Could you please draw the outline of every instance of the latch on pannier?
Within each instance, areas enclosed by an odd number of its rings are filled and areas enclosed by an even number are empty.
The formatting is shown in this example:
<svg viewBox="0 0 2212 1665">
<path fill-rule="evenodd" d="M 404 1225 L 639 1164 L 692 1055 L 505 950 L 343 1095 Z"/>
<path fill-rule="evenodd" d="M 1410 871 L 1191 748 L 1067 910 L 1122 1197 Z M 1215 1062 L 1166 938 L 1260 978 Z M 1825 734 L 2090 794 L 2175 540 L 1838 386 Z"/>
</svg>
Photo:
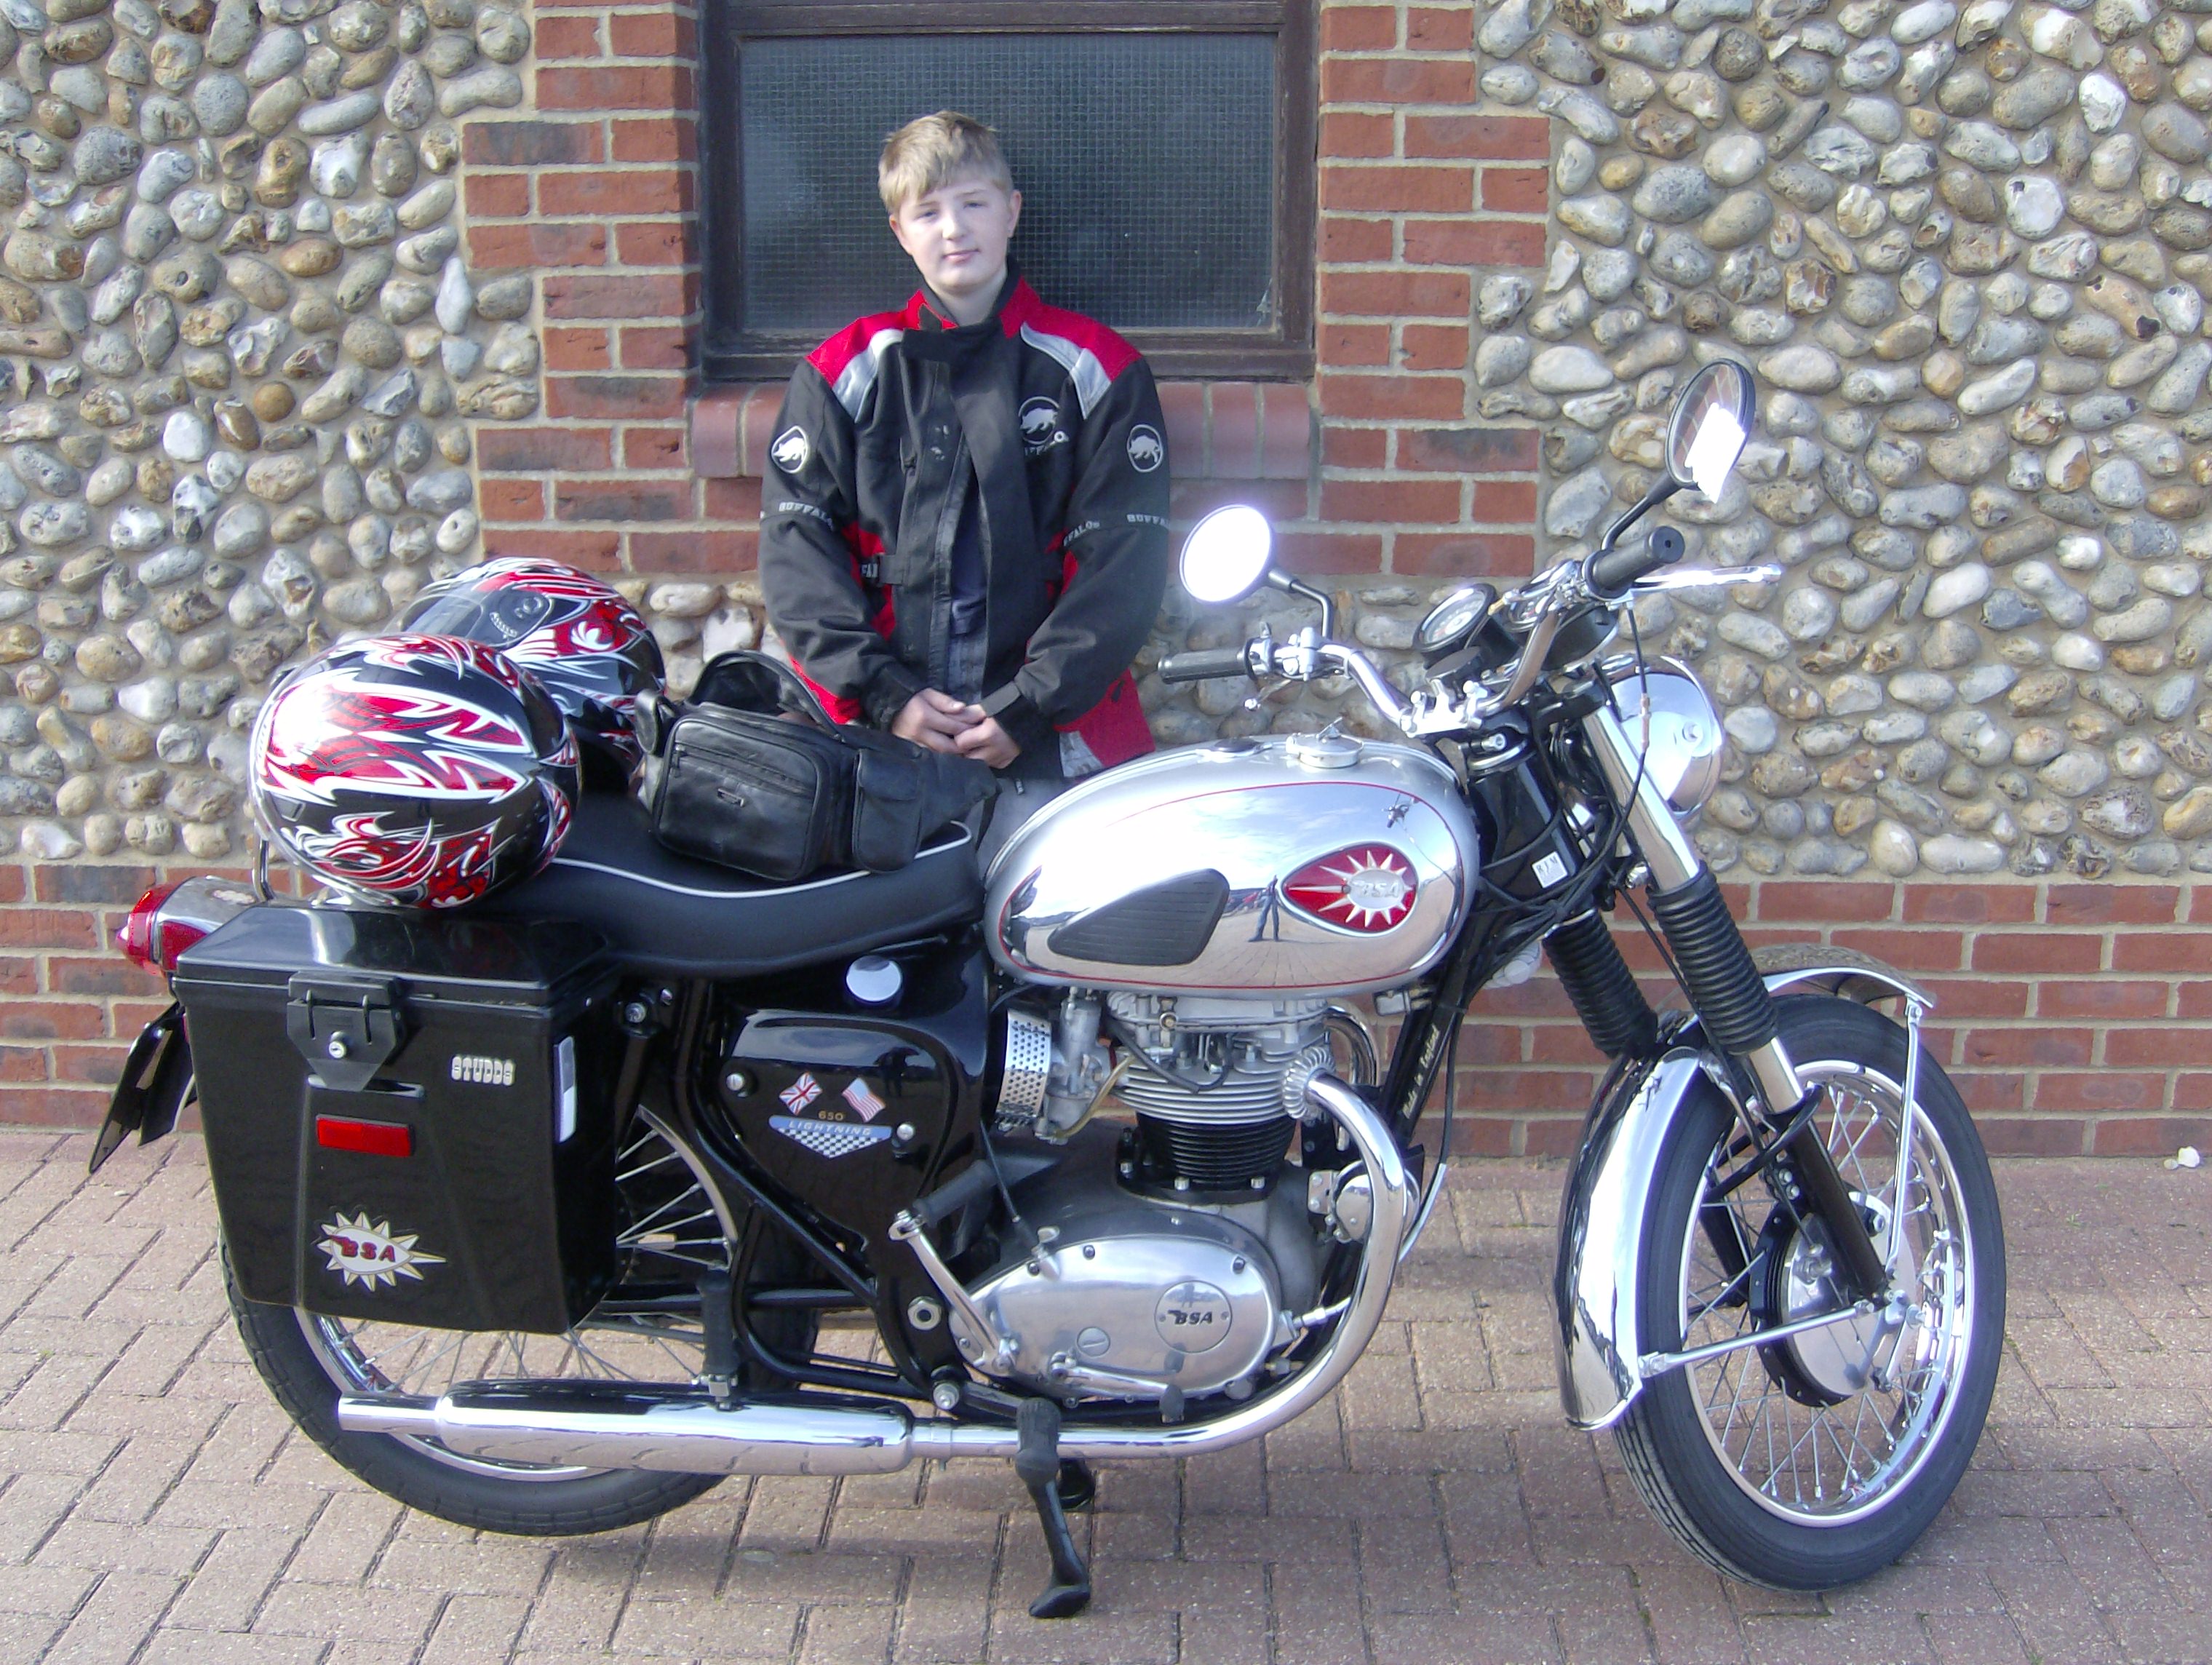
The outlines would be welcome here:
<svg viewBox="0 0 2212 1665">
<path fill-rule="evenodd" d="M 295 975 L 288 984 L 287 1029 L 290 1038 L 323 1085 L 345 1091 L 361 1091 L 398 1049 L 404 1038 L 404 1020 L 392 980 L 316 973 Z"/>
</svg>

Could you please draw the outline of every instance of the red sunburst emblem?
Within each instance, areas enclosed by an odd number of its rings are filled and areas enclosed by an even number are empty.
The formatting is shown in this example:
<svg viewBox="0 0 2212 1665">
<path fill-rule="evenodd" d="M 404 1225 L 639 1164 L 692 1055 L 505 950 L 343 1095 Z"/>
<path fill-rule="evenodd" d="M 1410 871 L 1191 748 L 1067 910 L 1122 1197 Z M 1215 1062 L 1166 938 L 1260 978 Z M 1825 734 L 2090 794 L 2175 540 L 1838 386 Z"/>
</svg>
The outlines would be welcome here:
<svg viewBox="0 0 2212 1665">
<path fill-rule="evenodd" d="M 1282 883 L 1282 894 L 1293 907 L 1325 922 L 1364 933 L 1381 933 L 1395 928 L 1410 914 L 1418 893 L 1418 878 L 1411 861 L 1398 851 L 1382 844 L 1349 847 L 1310 862 Z"/>
</svg>

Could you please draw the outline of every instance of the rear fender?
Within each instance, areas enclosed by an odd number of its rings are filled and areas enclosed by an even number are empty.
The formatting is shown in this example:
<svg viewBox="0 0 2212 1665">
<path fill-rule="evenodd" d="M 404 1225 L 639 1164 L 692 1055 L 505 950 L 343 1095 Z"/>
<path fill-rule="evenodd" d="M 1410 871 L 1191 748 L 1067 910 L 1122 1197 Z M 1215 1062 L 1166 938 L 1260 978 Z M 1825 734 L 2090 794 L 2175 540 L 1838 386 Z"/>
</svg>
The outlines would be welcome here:
<svg viewBox="0 0 2212 1665">
<path fill-rule="evenodd" d="M 1606 1082 L 1589 1115 L 1563 1195 L 1554 1282 L 1556 1359 L 1564 1412 L 1571 1425 L 1587 1431 L 1607 1427 L 1626 1413 L 1641 1390 L 1642 1329 L 1637 1301 L 1646 1212 L 1666 1135 L 1703 1079 L 1716 1079 L 1692 1021 L 1674 1032 L 1674 1047 L 1656 1059 L 1622 1065 Z M 1770 991 L 1830 992 L 1866 1002 L 1899 996 L 1924 1010 L 1934 1003 L 1927 990 L 1877 959 L 1829 947 L 1790 945 L 1754 953 Z"/>
<path fill-rule="evenodd" d="M 130 1133 L 136 1132 L 143 1146 L 173 1132 L 183 1103 L 191 1096 L 195 1077 L 180 1006 L 173 1003 L 145 1028 L 132 1048 L 112 1099 L 109 1113 L 96 1139 L 87 1171 L 95 1174 Z"/>
</svg>

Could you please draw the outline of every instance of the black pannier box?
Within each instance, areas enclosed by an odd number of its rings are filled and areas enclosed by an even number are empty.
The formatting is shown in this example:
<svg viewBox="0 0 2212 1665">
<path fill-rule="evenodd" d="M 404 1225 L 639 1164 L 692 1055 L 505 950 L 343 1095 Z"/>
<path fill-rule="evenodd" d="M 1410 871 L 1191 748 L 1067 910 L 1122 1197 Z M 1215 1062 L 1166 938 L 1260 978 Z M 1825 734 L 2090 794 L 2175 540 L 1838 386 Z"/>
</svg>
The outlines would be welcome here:
<svg viewBox="0 0 2212 1665">
<path fill-rule="evenodd" d="M 246 1298 L 338 1316 L 469 1330 L 562 1333 L 591 1310 L 616 1277 L 611 1087 L 613 970 L 597 933 L 572 924 L 495 921 L 392 910 L 272 903 L 246 911 L 183 955 L 173 979 L 191 1041 L 212 1179 L 234 1273 Z"/>
</svg>

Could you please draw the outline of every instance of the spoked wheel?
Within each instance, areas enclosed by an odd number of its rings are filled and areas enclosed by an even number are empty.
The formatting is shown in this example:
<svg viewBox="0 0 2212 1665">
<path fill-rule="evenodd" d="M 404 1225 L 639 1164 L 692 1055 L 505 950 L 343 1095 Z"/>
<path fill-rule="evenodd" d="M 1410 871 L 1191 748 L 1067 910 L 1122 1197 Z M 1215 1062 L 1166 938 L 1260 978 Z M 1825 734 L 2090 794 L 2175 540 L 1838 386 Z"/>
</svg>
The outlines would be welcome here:
<svg viewBox="0 0 2212 1665">
<path fill-rule="evenodd" d="M 1900 1270 L 1895 1298 L 1883 1312 L 1814 1328 L 1784 1340 L 1731 1349 L 1654 1377 L 1616 1430 L 1624 1462 L 1651 1510 L 1692 1553 L 1730 1577 L 1779 1588 L 1820 1590 L 1863 1578 L 1893 1561 L 1919 1538 L 1962 1475 L 1982 1431 L 2002 1344 L 2005 1271 L 2001 1223 L 1992 1176 L 1977 1133 L 1953 1085 L 1923 1051 L 1918 1071 L 1907 1193 L 1898 1220 L 1896 1174 L 1907 1060 L 1905 1030 L 1869 1008 L 1840 1000 L 1804 997 L 1778 1001 L 1782 1037 L 1807 1085 L 1827 1090 L 1820 1115 L 1828 1145 L 1880 1250 Z M 1738 1181 L 1750 1145 L 1718 1091 L 1708 1087 L 1690 1103 L 1668 1138 L 1645 1233 L 1639 1300 L 1645 1352 L 1689 1352 L 1844 1307 L 1823 1222 L 1802 1217 L 1760 1176 Z M 1890 1256 L 1893 1231 L 1902 1228 L 1901 1255 Z"/>
<path fill-rule="evenodd" d="M 468 1456 L 416 1437 L 346 1432 L 336 1419 L 339 1395 L 434 1396 L 459 1382 L 475 1381 L 615 1380 L 682 1388 L 703 1368 L 702 1334 L 696 1293 L 701 1274 L 729 1267 L 732 1224 L 717 1207 L 714 1193 L 657 1120 L 641 1113 L 618 1162 L 623 1267 L 617 1288 L 582 1325 L 563 1335 L 463 1332 L 326 1316 L 244 1301 L 225 1272 L 231 1300 L 249 1354 L 265 1382 L 300 1427 L 337 1461 L 381 1492 L 423 1511 L 474 1528 L 526 1534 L 565 1534 L 611 1529 L 660 1515 L 712 1488 L 720 1477 L 512 1463 Z M 805 1335 L 780 1338 L 802 1355 L 812 1343 L 811 1322 Z"/>
</svg>

